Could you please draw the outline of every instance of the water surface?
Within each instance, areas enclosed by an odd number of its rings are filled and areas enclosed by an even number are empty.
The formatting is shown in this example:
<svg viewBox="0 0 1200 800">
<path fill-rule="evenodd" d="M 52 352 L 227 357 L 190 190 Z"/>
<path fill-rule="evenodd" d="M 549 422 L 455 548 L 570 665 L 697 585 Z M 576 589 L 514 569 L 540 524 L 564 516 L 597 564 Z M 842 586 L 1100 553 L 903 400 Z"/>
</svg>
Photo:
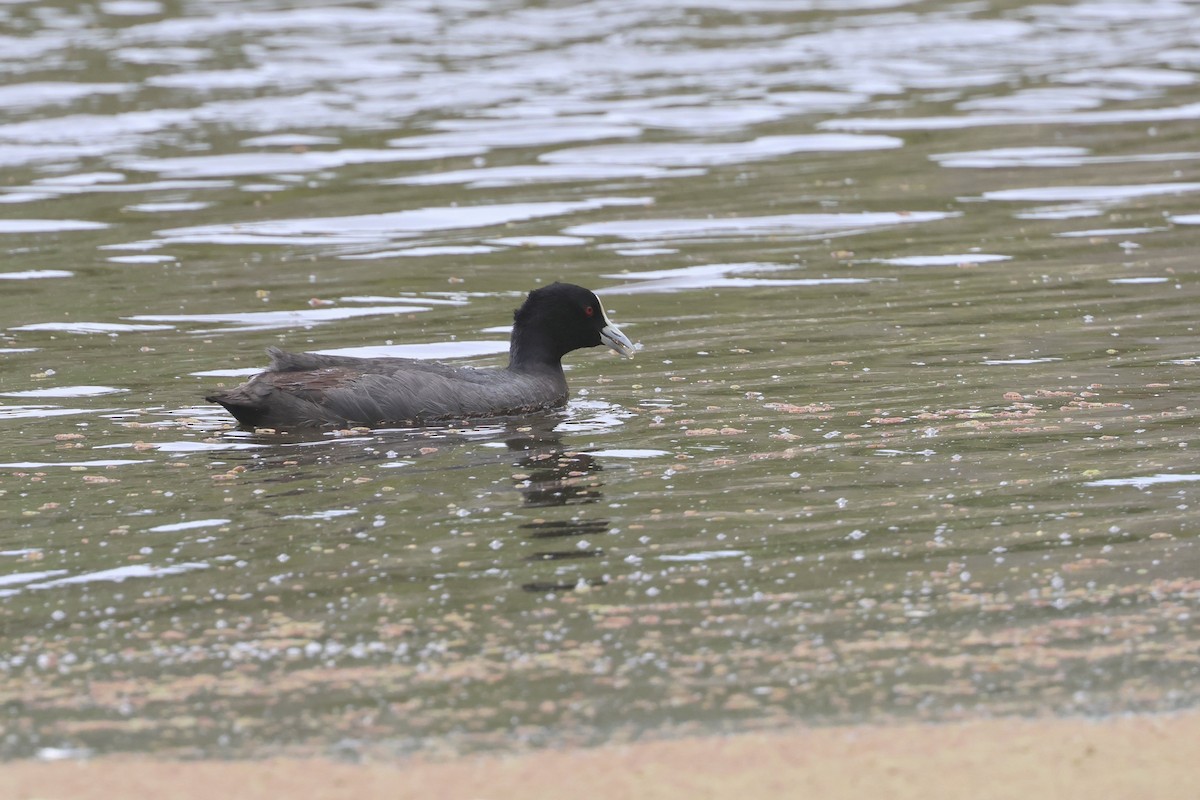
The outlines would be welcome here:
<svg viewBox="0 0 1200 800">
<path fill-rule="evenodd" d="M 1200 17 L 1182 0 L 990 4 L 885 0 L 838 3 L 625 2 L 547 7 L 514 3 L 208 4 L 117 0 L 81 8 L 21 2 L 0 6 L 0 247 L 0 688 L 3 756 L 126 751 L 197 755 L 454 753 L 801 724 L 1170 710 L 1197 704 L 1200 650 L 1195 461 L 1200 152 L 1196 147 Z M 568 357 L 573 402 L 561 413 L 461 427 L 275 435 L 241 431 L 202 395 L 266 365 L 266 346 L 502 364 L 511 312 L 529 289 L 558 278 L 589 285 L 642 350 L 632 363 L 592 350 Z"/>
</svg>

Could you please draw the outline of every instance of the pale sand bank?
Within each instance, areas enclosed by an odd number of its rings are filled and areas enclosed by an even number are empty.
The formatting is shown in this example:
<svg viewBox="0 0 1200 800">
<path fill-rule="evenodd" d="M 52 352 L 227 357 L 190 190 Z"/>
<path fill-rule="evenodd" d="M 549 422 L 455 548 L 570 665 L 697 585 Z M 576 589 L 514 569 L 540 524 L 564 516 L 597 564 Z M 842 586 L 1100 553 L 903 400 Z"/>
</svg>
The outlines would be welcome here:
<svg viewBox="0 0 1200 800">
<path fill-rule="evenodd" d="M 1200 798 L 1200 712 L 1165 716 L 1147 716 L 1093 721 L 1069 719 L 975 721 L 955 724 L 839 727 L 538 752 L 520 756 L 460 758 L 452 761 L 354 765 L 319 760 L 281 759 L 247 762 L 173 762 L 134 757 L 111 757 L 84 762 L 17 762 L 0 765 L 0 796 L 6 800 L 110 800 L 118 798 L 162 800 L 260 799 L 317 800 L 397 800 L 401 798 L 569 800 L 660 800 L 810 798 L 835 799 L 1039 798 L 1096 800 Z"/>
</svg>

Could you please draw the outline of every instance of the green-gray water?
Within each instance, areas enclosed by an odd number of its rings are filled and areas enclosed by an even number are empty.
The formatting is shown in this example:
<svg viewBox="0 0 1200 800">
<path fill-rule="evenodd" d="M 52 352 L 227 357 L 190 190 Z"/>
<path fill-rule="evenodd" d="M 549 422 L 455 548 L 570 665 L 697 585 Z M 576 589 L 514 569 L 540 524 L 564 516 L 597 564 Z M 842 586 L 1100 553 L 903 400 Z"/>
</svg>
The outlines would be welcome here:
<svg viewBox="0 0 1200 800">
<path fill-rule="evenodd" d="M 1200 660 L 1196 439 L 1200 217 L 1200 17 L 1193 2 L 1092 0 L 1047 4 L 923 2 L 373 3 L 346 5 L 116 1 L 0 4 L 0 684 L 2 756 L 124 751 L 206 754 L 459 752 L 794 724 L 1168 710 L 1196 705 Z M 463 429 L 265 435 L 240 431 L 201 395 L 265 364 L 264 348 L 349 349 L 500 365 L 511 311 L 530 288 L 558 278 L 597 289 L 613 319 L 644 348 L 631 363 L 594 349 L 569 356 L 573 400 L 565 413 Z"/>
</svg>

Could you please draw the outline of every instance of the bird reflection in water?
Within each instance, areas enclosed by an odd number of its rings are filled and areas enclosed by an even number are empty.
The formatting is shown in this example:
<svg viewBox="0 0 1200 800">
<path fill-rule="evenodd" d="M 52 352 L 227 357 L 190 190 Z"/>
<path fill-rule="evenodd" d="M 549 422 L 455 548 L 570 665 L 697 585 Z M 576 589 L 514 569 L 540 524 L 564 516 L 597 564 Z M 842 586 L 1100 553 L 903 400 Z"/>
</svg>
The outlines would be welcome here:
<svg viewBox="0 0 1200 800">
<path fill-rule="evenodd" d="M 432 446 L 443 452 L 448 448 L 503 442 L 508 459 L 515 455 L 513 481 L 522 498 L 522 508 L 539 510 L 537 517 L 520 525 L 513 531 L 535 547 L 524 559 L 528 564 L 555 563 L 553 578 L 522 583 L 523 590 L 537 593 L 578 590 L 607 583 L 605 575 L 566 577 L 567 562 L 582 562 L 605 555 L 593 542 L 608 532 L 611 524 L 605 518 L 584 518 L 565 510 L 602 501 L 600 474 L 604 468 L 592 454 L 566 448 L 556 427 L 562 420 L 557 413 L 506 420 L 498 425 L 466 428 L 432 427 L 418 430 L 372 431 L 347 437 L 270 435 L 243 439 L 270 445 L 271 449 L 220 454 L 221 463 L 241 465 L 242 470 L 258 472 L 264 484 L 277 486 L 268 497 L 275 499 L 307 491 L 295 485 L 327 473 L 331 464 L 376 463 L 383 457 L 394 463 L 401 461 L 418 462 Z M 470 451 L 475 454 L 495 453 L 494 445 Z M 477 466 L 496 463 L 486 456 Z"/>
<path fill-rule="evenodd" d="M 559 434 L 550 427 L 532 426 L 518 429 L 504 441 L 510 451 L 523 451 L 524 455 L 514 465 L 523 470 L 514 476 L 515 488 L 523 495 L 523 507 L 541 509 L 592 504 L 602 499 L 600 473 L 604 469 L 591 454 L 565 449 Z M 584 518 L 574 515 L 568 519 L 535 519 L 518 527 L 532 541 L 536 550 L 525 559 L 531 562 L 553 562 L 580 561 L 601 556 L 605 553 L 593 544 L 595 538 L 606 534 L 609 529 L 609 520 Z M 524 590 L 537 593 L 570 590 L 606 584 L 605 576 L 588 578 L 536 580 L 521 585 Z"/>
</svg>

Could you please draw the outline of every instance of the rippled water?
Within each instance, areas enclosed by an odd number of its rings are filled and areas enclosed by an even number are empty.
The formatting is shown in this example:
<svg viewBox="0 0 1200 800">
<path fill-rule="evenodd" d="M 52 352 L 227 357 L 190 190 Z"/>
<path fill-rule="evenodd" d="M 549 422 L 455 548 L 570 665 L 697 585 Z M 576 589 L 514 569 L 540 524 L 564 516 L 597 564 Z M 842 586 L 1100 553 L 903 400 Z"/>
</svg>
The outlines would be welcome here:
<svg viewBox="0 0 1200 800">
<path fill-rule="evenodd" d="M 94 5 L 0 4 L 0 432 L 0 691 L 4 756 L 137 750 L 189 754 L 462 752 L 723 729 L 887 719 L 1168 710 L 1196 705 L 1200 672 L 1195 456 L 1200 222 L 1200 13 L 1182 0 L 1007 3 L 669 0 L 524 6 L 518 3 L 235 4 L 112 0 Z M 564 413 L 473 427 L 256 436 L 200 397 L 265 365 L 265 346 L 502 364 L 510 312 L 531 287 L 557 278 L 587 284 L 643 350 L 632 363 L 590 350 L 569 357 L 573 400 Z"/>
</svg>

